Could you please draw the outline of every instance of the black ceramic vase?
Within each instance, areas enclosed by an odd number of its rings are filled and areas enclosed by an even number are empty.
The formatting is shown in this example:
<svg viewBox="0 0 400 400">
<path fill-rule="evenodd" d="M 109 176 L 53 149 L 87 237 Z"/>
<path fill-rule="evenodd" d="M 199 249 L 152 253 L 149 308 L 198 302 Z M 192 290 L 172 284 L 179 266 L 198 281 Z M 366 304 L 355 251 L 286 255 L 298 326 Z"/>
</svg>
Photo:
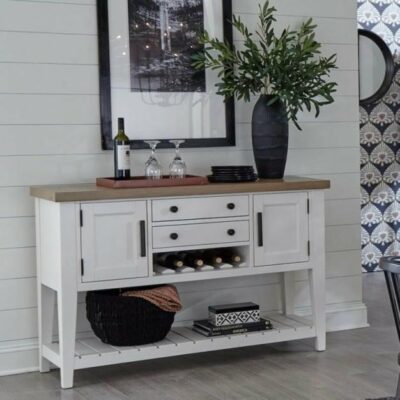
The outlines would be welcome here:
<svg viewBox="0 0 400 400">
<path fill-rule="evenodd" d="M 268 105 L 268 101 L 273 97 L 266 95 L 261 95 L 254 108 L 252 119 L 252 136 L 254 156 L 259 178 L 266 179 L 283 179 L 287 159 L 288 147 L 288 122 L 282 102 L 278 101 L 271 105 Z"/>
</svg>

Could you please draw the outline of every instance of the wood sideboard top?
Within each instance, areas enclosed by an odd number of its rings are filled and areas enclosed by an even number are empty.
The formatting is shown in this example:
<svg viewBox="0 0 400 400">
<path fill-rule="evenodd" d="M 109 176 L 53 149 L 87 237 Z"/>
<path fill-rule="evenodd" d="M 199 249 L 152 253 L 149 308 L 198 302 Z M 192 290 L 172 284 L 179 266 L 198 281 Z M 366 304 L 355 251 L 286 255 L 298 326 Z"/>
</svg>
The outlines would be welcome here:
<svg viewBox="0 0 400 400">
<path fill-rule="evenodd" d="M 330 188 L 330 181 L 288 176 L 281 180 L 260 180 L 256 182 L 228 184 L 215 184 L 191 186 L 153 188 L 111 189 L 96 186 L 95 184 L 79 184 L 63 185 L 35 186 L 31 187 L 30 192 L 33 197 L 39 198 L 55 202 L 70 202 L 93 201 L 146 198 L 173 197 L 226 194 L 289 191 L 328 189 Z"/>
</svg>

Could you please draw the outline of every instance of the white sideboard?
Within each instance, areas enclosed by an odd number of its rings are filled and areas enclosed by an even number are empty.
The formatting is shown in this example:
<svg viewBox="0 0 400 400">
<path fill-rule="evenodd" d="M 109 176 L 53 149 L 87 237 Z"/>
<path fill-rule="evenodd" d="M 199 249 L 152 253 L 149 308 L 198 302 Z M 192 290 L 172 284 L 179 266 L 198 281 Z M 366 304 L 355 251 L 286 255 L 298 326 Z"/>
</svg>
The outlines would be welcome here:
<svg viewBox="0 0 400 400">
<path fill-rule="evenodd" d="M 31 193 L 36 199 L 36 220 L 40 371 L 48 372 L 51 363 L 61 368 L 61 388 L 72 388 L 74 370 L 78 369 L 194 353 L 308 338 L 316 338 L 316 351 L 325 350 L 325 245 L 324 190 L 330 187 L 328 181 L 293 177 L 280 181 L 263 181 L 239 184 L 215 184 L 187 187 L 136 189 L 108 189 L 87 185 L 31 187 Z M 282 311 L 268 316 L 273 322 L 274 330 L 212 338 L 205 337 L 184 326 L 174 327 L 163 341 L 143 346 L 121 348 L 104 344 L 95 336 L 76 340 L 78 293 L 86 291 L 217 279 L 265 274 L 282 273 Z M 158 253 L 234 246 L 243 255 L 243 263 L 237 266 L 224 265 L 217 269 L 207 266 L 200 270 L 186 269 L 181 274 L 154 264 L 154 255 Z M 309 320 L 294 315 L 294 271 L 308 270 L 313 314 Z M 58 313 L 58 337 L 54 336 L 54 319 L 56 305 Z"/>
</svg>

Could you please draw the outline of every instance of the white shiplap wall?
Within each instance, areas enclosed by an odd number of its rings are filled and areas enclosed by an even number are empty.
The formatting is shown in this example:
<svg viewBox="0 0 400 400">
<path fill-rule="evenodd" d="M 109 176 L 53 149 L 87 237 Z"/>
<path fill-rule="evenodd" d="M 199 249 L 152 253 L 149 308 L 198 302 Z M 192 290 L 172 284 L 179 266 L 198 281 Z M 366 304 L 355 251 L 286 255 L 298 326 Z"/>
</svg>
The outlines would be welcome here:
<svg viewBox="0 0 400 400">
<path fill-rule="evenodd" d="M 112 155 L 101 150 L 99 128 L 96 13 L 95 0 L 0 0 L 0 322 L 0 374 L 29 370 L 37 367 L 36 335 L 35 250 L 33 202 L 28 193 L 28 185 L 87 182 L 110 173 L 112 166 Z M 366 325 L 366 311 L 362 301 L 360 266 L 358 95 L 356 0 L 274 0 L 279 10 L 278 26 L 296 25 L 307 16 L 313 16 L 319 25 L 318 38 L 322 41 L 324 54 L 337 52 L 339 68 L 332 77 L 340 84 L 335 104 L 324 109 L 317 122 L 311 115 L 301 115 L 304 131 L 301 135 L 292 128 L 287 173 L 332 179 L 332 190 L 327 193 L 327 298 L 330 329 L 342 329 Z M 267 276 L 261 279 L 242 279 L 181 285 L 180 289 L 186 308 L 179 319 L 188 318 L 189 312 L 201 317 L 210 302 L 231 301 L 250 298 L 271 309 L 279 307 L 279 282 L 277 276 Z M 237 149 L 186 150 L 185 157 L 192 172 L 206 174 L 210 165 L 217 163 L 251 163 L 250 120 L 252 104 L 237 103 Z M 247 23 L 255 26 L 258 0 L 233 0 L 235 13 L 240 13 Z M 299 273 L 297 285 L 299 312 L 307 312 L 309 303 L 305 276 Z M 148 153 L 136 152 L 134 156 L 136 173 L 141 169 Z M 79 330 L 88 330 L 82 306 L 80 306 Z M 167 166 L 171 153 L 161 153 L 162 162 Z"/>
</svg>

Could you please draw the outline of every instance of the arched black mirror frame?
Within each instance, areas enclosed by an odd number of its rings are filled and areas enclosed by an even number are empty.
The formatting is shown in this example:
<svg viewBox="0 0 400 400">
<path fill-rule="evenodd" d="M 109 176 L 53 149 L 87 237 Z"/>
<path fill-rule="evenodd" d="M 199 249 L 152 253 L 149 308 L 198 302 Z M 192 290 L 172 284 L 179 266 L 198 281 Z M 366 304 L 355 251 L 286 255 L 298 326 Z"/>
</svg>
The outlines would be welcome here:
<svg viewBox="0 0 400 400">
<path fill-rule="evenodd" d="M 363 36 L 373 41 L 379 48 L 383 55 L 386 67 L 386 72 L 382 84 L 378 90 L 372 95 L 362 100 L 360 96 L 360 105 L 368 105 L 380 101 L 385 95 L 391 86 L 395 71 L 395 66 L 393 56 L 389 48 L 383 39 L 378 35 L 373 32 L 359 28 L 358 32 L 359 36 Z M 359 63 L 361 63 L 360 57 L 359 53 Z"/>
</svg>

